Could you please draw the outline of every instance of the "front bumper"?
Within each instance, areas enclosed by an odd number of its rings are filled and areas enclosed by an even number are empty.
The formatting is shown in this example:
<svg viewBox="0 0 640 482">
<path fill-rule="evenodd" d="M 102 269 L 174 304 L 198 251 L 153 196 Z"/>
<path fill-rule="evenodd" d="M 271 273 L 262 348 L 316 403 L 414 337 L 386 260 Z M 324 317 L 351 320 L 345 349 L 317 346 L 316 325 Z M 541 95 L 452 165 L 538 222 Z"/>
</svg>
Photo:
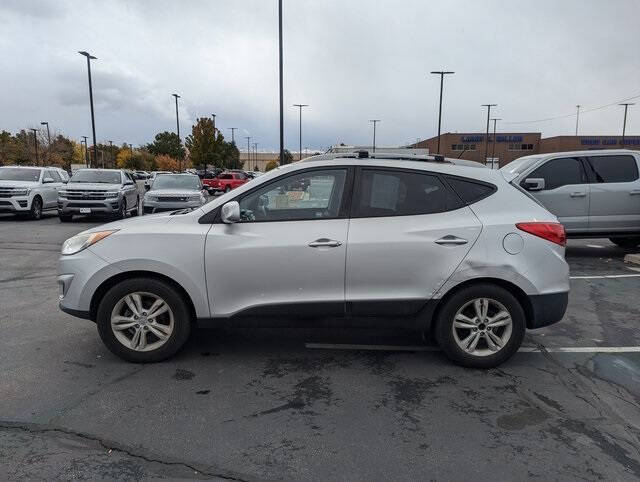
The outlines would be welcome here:
<svg viewBox="0 0 640 482">
<path fill-rule="evenodd" d="M 14 196 L 7 198 L 0 198 L 0 212 L 25 212 L 29 211 L 30 207 L 30 200 L 28 196 Z"/>
<path fill-rule="evenodd" d="M 568 292 L 561 292 L 557 293 L 537 295 L 530 295 L 529 298 L 531 306 L 531 312 L 527 324 L 527 328 L 534 329 L 544 327 L 561 321 L 566 311 L 568 303 Z"/>
<path fill-rule="evenodd" d="M 191 201 L 183 202 L 185 201 L 175 202 L 165 202 L 144 200 L 143 205 L 143 210 L 144 214 L 151 214 L 166 211 L 171 211 L 189 208 L 198 208 L 202 206 L 202 203 L 199 201 Z"/>
<path fill-rule="evenodd" d="M 57 207 L 60 214 L 115 214 L 119 212 L 120 204 L 120 198 L 112 198 L 101 200 L 71 200 L 63 198 L 58 198 L 58 203 Z M 90 210 L 89 213 L 85 212 L 80 212 L 88 209 Z"/>
</svg>

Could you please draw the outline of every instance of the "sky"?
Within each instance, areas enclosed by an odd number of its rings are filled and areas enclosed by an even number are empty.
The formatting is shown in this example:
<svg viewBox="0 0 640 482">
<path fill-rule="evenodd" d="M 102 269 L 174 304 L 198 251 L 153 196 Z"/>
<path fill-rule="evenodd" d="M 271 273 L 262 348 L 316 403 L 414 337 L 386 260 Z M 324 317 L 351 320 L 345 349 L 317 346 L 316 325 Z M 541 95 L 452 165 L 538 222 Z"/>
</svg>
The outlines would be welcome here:
<svg viewBox="0 0 640 482">
<path fill-rule="evenodd" d="M 501 132 L 542 132 L 543 137 L 574 134 L 576 104 L 586 110 L 631 98 L 626 134 L 640 134 L 640 0 L 523 1 L 319 0 L 283 0 L 285 147 L 297 151 L 299 139 L 297 102 L 311 105 L 303 110 L 303 148 L 322 149 L 337 143 L 364 145 L 372 143 L 372 119 L 377 119 L 377 146 L 396 146 L 437 135 L 439 78 L 428 73 L 433 70 L 456 71 L 444 80 L 442 132 L 483 132 L 486 127 L 486 103 L 499 104 L 492 111 Z M 97 57 L 92 67 L 97 142 L 145 144 L 158 132 L 176 128 L 174 92 L 179 94 L 180 133 L 184 140 L 196 118 L 216 113 L 216 124 L 229 139 L 235 126 L 237 144 L 246 149 L 246 135 L 258 144 L 258 151 L 279 149 L 278 53 L 278 0 L 109 0 L 1 0 L 0 5 L 0 130 L 15 132 L 48 121 L 53 131 L 77 139 L 91 132 L 86 59 L 76 52 L 85 50 Z M 580 134 L 620 135 L 624 108 L 615 105 L 580 114 Z M 540 122 L 529 122 L 559 116 L 566 117 Z"/>
</svg>

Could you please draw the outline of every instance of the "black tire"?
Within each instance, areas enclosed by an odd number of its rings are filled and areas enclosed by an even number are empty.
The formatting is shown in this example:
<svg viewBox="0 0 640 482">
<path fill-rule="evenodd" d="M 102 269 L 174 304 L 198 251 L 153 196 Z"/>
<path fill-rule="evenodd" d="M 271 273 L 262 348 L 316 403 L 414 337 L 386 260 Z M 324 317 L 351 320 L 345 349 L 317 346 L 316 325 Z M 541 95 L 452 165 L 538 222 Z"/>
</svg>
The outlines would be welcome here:
<svg viewBox="0 0 640 482">
<path fill-rule="evenodd" d="M 140 200 L 138 196 L 135 209 L 130 212 L 131 216 L 138 216 L 139 214 L 140 204 Z"/>
<path fill-rule="evenodd" d="M 120 204 L 118 213 L 116 214 L 116 218 L 119 219 L 125 219 L 127 214 L 127 208 L 126 201 L 127 200 L 123 199 L 121 204 Z"/>
<path fill-rule="evenodd" d="M 59 213 L 58 215 L 61 222 L 71 222 L 73 218 L 73 215 L 71 214 L 65 214 Z"/>
<path fill-rule="evenodd" d="M 43 204 L 42 200 L 39 196 L 35 196 L 32 201 L 31 206 L 29 213 L 29 217 L 34 220 L 38 220 L 42 218 L 42 214 Z"/>
<path fill-rule="evenodd" d="M 608 238 L 612 243 L 620 247 L 628 249 L 632 249 L 638 247 L 640 244 L 640 237 L 622 237 L 620 238 Z"/>
<path fill-rule="evenodd" d="M 172 356 L 182 348 L 190 335 L 191 325 L 191 313 L 183 297 L 169 284 L 163 281 L 151 278 L 132 278 L 119 283 L 107 291 L 100 302 L 97 312 L 97 326 L 100 337 L 109 350 L 116 355 L 125 360 L 136 363 L 150 363 L 162 361 Z M 134 292 L 144 292 L 151 293 L 162 298 L 169 305 L 174 316 L 174 328 L 168 340 L 158 348 L 150 351 L 137 351 L 123 345 L 116 337 L 111 326 L 111 313 L 118 302 L 126 295 Z"/>
<path fill-rule="evenodd" d="M 511 357 L 521 346 L 526 329 L 526 322 L 524 310 L 517 299 L 508 290 L 496 285 L 483 283 L 464 287 L 445 301 L 443 306 L 439 309 L 436 321 L 436 337 L 440 346 L 447 356 L 456 364 L 467 367 L 484 369 L 496 367 Z M 504 306 L 509 313 L 512 321 L 512 328 L 511 335 L 505 345 L 495 353 L 483 356 L 473 355 L 463 350 L 456 341 L 453 334 L 453 326 L 454 318 L 459 310 L 471 301 L 480 298 L 485 298 L 496 301 Z"/>
<path fill-rule="evenodd" d="M 223 191 L 226 193 L 230 192 L 231 189 L 230 186 L 226 186 L 225 190 Z"/>
</svg>

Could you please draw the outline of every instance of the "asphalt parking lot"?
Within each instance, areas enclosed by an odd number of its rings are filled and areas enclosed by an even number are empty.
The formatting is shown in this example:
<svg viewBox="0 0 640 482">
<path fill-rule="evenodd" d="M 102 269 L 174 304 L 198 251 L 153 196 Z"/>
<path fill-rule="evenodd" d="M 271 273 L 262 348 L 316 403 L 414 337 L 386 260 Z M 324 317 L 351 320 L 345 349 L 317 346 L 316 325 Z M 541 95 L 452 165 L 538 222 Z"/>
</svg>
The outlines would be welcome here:
<svg viewBox="0 0 640 482">
<path fill-rule="evenodd" d="M 570 240 L 567 252 L 572 278 L 569 310 L 562 323 L 527 334 L 523 350 L 498 369 L 479 371 L 456 367 L 416 333 L 377 329 L 295 326 L 245 326 L 196 332 L 185 350 L 167 363 L 137 366 L 121 361 L 104 348 L 92 323 L 71 317 L 57 309 L 56 263 L 63 240 L 101 221 L 90 219 L 61 224 L 55 215 L 34 222 L 0 214 L 0 478 L 118 478 L 214 478 L 238 480 L 277 479 L 339 480 L 494 479 L 638 479 L 640 472 L 640 270 L 622 262 L 626 252 L 605 240 Z"/>
</svg>

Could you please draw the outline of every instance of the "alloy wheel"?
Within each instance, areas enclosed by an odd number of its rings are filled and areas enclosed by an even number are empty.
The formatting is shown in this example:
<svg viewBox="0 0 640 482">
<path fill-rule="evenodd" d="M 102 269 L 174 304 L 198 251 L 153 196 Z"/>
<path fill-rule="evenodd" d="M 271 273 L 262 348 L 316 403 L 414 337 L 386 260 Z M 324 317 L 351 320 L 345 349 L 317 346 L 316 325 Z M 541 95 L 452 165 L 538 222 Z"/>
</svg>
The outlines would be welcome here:
<svg viewBox="0 0 640 482">
<path fill-rule="evenodd" d="M 459 309 L 454 317 L 452 328 L 454 339 L 459 348 L 469 355 L 482 357 L 492 355 L 500 351 L 510 340 L 513 329 L 513 322 L 510 313 L 502 303 L 489 298 L 478 298 L 467 302 Z"/>
<path fill-rule="evenodd" d="M 111 327 L 115 337 L 123 346 L 135 351 L 152 351 L 164 345 L 171 336 L 175 325 L 173 312 L 165 300 L 157 295 L 146 292 L 135 292 L 126 295 L 116 303 L 111 313 Z"/>
</svg>

